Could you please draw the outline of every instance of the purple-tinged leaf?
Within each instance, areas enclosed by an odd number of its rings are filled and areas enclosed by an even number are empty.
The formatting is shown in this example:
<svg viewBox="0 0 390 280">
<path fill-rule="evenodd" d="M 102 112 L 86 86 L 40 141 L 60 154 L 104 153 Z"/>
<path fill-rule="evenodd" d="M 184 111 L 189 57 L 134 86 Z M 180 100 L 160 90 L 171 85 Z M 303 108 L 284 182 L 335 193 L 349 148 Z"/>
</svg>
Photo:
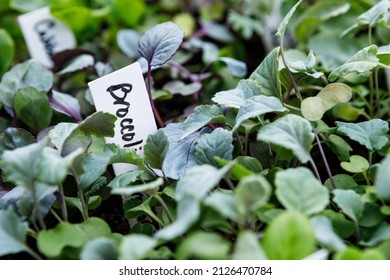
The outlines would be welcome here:
<svg viewBox="0 0 390 280">
<path fill-rule="evenodd" d="M 165 22 L 155 26 L 144 34 L 140 39 L 138 45 L 141 56 L 145 58 L 151 66 L 160 66 L 166 63 L 176 52 L 179 48 L 183 40 L 184 36 L 184 32 L 180 28 L 180 27 L 172 22 Z"/>
</svg>

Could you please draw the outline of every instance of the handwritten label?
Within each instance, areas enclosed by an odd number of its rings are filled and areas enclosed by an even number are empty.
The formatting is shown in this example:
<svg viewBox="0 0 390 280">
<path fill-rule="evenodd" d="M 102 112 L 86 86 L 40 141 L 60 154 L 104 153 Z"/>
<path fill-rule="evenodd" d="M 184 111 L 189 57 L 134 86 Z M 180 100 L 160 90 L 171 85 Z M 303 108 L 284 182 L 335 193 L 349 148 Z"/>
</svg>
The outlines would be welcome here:
<svg viewBox="0 0 390 280">
<path fill-rule="evenodd" d="M 31 57 L 37 60 L 49 68 L 53 66 L 52 56 L 61 51 L 74 48 L 77 45 L 72 31 L 63 23 L 53 17 L 50 13 L 49 7 L 45 7 L 20 16 L 19 15 L 18 20 Z"/>
<path fill-rule="evenodd" d="M 116 115 L 117 119 L 115 126 L 115 137 L 107 139 L 107 142 L 114 143 L 124 147 L 129 147 L 135 150 L 138 154 L 143 155 L 143 147 L 146 141 L 147 137 L 157 131 L 156 125 L 145 84 L 140 65 L 136 62 L 126 67 L 93 81 L 88 83 L 95 104 L 96 110 L 110 113 Z M 127 164 L 114 164 L 114 170 L 117 176 L 136 167 Z"/>
</svg>

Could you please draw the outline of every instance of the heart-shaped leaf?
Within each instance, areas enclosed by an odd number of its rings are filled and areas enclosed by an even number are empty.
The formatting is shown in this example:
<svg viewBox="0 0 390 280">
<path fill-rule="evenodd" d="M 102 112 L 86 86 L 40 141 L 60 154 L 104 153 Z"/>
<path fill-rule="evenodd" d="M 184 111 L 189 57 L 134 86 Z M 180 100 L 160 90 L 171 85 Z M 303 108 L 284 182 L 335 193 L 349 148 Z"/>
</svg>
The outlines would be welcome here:
<svg viewBox="0 0 390 280">
<path fill-rule="evenodd" d="M 389 140 L 386 135 L 389 131 L 389 123 L 383 120 L 379 119 L 373 119 L 368 121 L 357 123 L 348 123 L 336 121 L 336 124 L 338 128 L 337 131 L 342 133 L 346 135 L 351 139 L 358 142 L 362 145 L 366 146 L 370 151 L 375 151 L 379 150 L 387 144 Z"/>
<path fill-rule="evenodd" d="M 151 66 L 161 66 L 167 62 L 176 52 L 180 46 L 182 42 L 184 37 L 184 33 L 176 23 L 170 22 L 165 22 L 160 24 L 156 25 L 145 33 L 140 39 L 138 45 L 141 56 L 145 58 Z"/>
<path fill-rule="evenodd" d="M 296 115 L 289 114 L 261 128 L 257 135 L 257 139 L 269 143 L 274 144 L 292 151 L 298 158 L 302 163 L 305 163 L 311 159 L 310 153 L 311 145 L 314 139 L 314 135 L 312 132 L 312 128 L 310 122 L 303 118 Z"/>
<path fill-rule="evenodd" d="M 343 169 L 349 172 L 354 173 L 361 173 L 366 172 L 369 168 L 369 162 L 363 157 L 358 155 L 354 155 L 350 157 L 350 161 L 348 162 L 341 162 L 340 164 Z"/>
<path fill-rule="evenodd" d="M 351 99 L 352 95 L 352 91 L 350 87 L 344 84 L 340 83 L 334 83 L 328 85 L 324 88 L 314 97 L 309 97 L 303 100 L 301 104 L 301 111 L 303 116 L 307 119 L 311 121 L 317 121 L 322 118 L 324 113 L 338 104 L 347 102 Z"/>
<path fill-rule="evenodd" d="M 299 211 L 307 215 L 312 215 L 321 211 L 329 204 L 329 191 L 317 180 L 309 169 L 302 167 L 292 169 L 288 169 L 284 171 L 277 172 L 275 177 L 276 195 L 279 200 L 286 209 Z"/>
</svg>

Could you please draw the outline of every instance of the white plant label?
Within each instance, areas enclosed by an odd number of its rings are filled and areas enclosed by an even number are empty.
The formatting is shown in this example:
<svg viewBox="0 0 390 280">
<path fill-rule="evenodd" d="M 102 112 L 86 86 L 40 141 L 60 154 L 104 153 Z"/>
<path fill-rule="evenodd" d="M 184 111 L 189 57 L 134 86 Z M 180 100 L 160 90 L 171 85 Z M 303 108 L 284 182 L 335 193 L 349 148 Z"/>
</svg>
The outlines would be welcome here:
<svg viewBox="0 0 390 280">
<path fill-rule="evenodd" d="M 66 25 L 53 17 L 50 13 L 49 7 L 44 7 L 18 17 L 18 20 L 31 57 L 37 60 L 47 67 L 49 68 L 53 66 L 52 56 L 61 51 L 74 48 L 76 45 L 76 41 L 73 33 Z"/>
<path fill-rule="evenodd" d="M 152 110 L 141 69 L 140 64 L 137 62 L 128 66 L 88 83 L 95 104 L 96 110 L 111 113 L 117 117 L 115 125 L 115 134 L 113 138 L 107 139 L 107 142 L 114 143 L 124 147 L 129 147 L 135 150 L 138 154 L 143 155 L 143 147 L 146 141 L 147 137 L 157 131 L 157 127 Z M 113 168 L 117 176 L 136 167 L 129 164 L 114 164 Z"/>
</svg>

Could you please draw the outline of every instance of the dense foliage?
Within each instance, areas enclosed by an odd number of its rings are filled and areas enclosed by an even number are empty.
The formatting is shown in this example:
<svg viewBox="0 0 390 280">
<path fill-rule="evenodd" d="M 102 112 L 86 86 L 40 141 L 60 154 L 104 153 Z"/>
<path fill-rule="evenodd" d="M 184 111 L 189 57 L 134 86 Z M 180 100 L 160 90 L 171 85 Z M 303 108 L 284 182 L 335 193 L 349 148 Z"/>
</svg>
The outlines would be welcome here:
<svg viewBox="0 0 390 280">
<path fill-rule="evenodd" d="M 339 0 L 293 1 L 245 0 L 241 1 L 117 0 L 0 0 L 0 101 L 2 105 L 0 121 L 0 255 L 4 258 L 75 259 L 390 259 L 390 110 L 390 0 Z M 156 121 L 161 129 L 148 138 L 142 157 L 131 149 L 105 143 L 105 138 L 113 136 L 116 116 L 96 111 L 86 83 L 135 61 L 141 62 Z M 29 57 L 15 16 L 49 4 L 51 13 L 70 27 L 77 38 L 78 48 L 55 54 L 53 67 L 48 69 Z M 116 176 L 110 166 L 115 163 L 135 164 L 138 169 Z"/>
</svg>

